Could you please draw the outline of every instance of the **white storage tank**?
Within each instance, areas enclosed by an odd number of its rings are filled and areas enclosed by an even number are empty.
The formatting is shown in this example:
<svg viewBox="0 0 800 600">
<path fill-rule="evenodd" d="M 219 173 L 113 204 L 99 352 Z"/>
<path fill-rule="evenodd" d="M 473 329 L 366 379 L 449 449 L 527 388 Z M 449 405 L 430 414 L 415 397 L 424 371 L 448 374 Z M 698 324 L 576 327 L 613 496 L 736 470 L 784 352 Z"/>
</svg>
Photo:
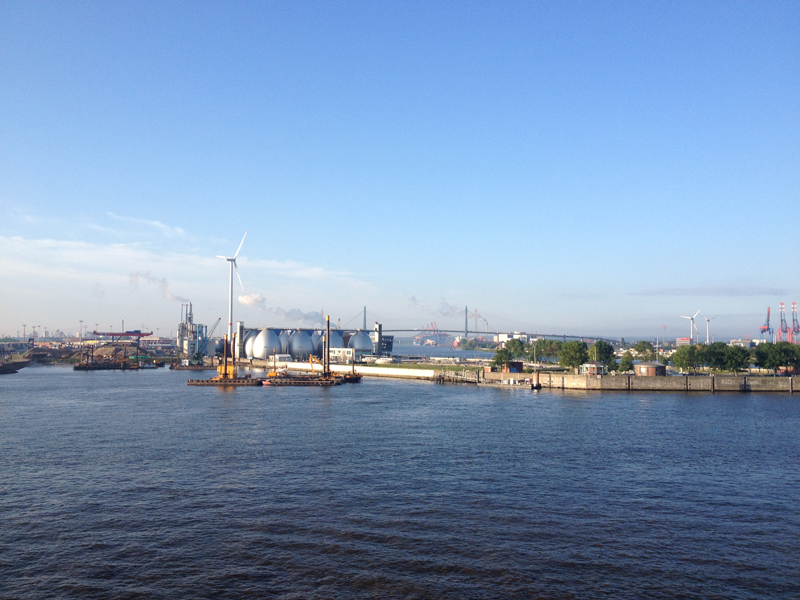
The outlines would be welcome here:
<svg viewBox="0 0 800 600">
<path fill-rule="evenodd" d="M 281 345 L 281 349 L 280 353 L 285 354 L 289 354 L 289 341 L 291 330 L 284 330 L 280 332 L 279 337 Z"/>
<path fill-rule="evenodd" d="M 281 353 L 281 344 L 278 331 L 270 328 L 261 330 L 253 343 L 253 358 L 266 359 L 273 355 Z"/>
<path fill-rule="evenodd" d="M 352 335 L 348 343 L 348 347 L 353 349 L 357 352 L 371 354 L 373 350 L 373 343 L 367 332 L 360 330 Z"/>
<path fill-rule="evenodd" d="M 253 345 L 255 340 L 258 335 L 258 331 L 254 330 L 250 330 L 245 333 L 244 351 L 245 357 L 249 359 L 253 358 Z"/>
<path fill-rule="evenodd" d="M 297 361 L 307 360 L 309 356 L 313 353 L 314 349 L 311 337 L 307 331 L 299 330 L 293 333 L 289 339 L 289 354 Z"/>
<path fill-rule="evenodd" d="M 329 348 L 345 348 L 343 341 L 341 331 L 337 330 L 331 330 L 330 341 Z"/>
<path fill-rule="evenodd" d="M 312 344 L 314 349 L 313 354 L 318 357 L 322 357 L 322 335 L 319 331 L 314 331 L 311 335 Z"/>
</svg>

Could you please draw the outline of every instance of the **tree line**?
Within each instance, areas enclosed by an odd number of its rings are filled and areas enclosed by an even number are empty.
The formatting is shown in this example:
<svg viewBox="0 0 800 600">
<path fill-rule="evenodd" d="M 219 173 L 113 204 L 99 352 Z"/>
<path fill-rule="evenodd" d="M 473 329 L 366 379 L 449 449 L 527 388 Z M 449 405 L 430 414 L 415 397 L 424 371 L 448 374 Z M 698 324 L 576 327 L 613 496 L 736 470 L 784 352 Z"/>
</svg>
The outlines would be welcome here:
<svg viewBox="0 0 800 600">
<path fill-rule="evenodd" d="M 492 364 L 500 366 L 515 360 L 526 360 L 536 362 L 556 362 L 563 367 L 574 369 L 590 360 L 595 360 L 605 365 L 609 372 L 626 372 L 633 369 L 634 360 L 653 361 L 657 358 L 656 350 L 650 342 L 640 341 L 634 347 L 634 352 L 628 351 L 622 355 L 621 360 L 617 362 L 613 345 L 601 340 L 590 346 L 582 341 L 561 342 L 556 340 L 538 340 L 527 345 L 517 339 L 510 339 L 495 354 Z M 800 346 L 786 342 L 762 343 L 752 349 L 717 342 L 710 344 L 680 346 L 669 359 L 675 367 L 696 372 L 698 368 L 707 367 L 715 371 L 731 371 L 735 373 L 748 369 L 753 365 L 776 372 L 779 368 L 800 369 Z M 669 361 L 662 357 L 661 362 L 666 365 Z"/>
</svg>

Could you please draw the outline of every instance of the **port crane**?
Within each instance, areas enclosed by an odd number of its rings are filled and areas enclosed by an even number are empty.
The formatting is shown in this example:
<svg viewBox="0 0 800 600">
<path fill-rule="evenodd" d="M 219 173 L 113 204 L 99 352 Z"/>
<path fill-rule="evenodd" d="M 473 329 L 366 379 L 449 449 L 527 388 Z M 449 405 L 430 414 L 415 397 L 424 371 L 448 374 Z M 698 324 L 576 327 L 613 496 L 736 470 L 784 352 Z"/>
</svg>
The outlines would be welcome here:
<svg viewBox="0 0 800 600">
<path fill-rule="evenodd" d="M 765 339 L 765 332 L 766 334 L 766 341 L 772 341 L 773 334 L 773 330 L 770 326 L 770 315 L 771 307 L 768 307 L 767 312 L 767 318 L 765 324 L 760 327 L 761 337 L 763 339 Z"/>
<path fill-rule="evenodd" d="M 444 342 L 450 337 L 449 334 L 438 329 L 436 322 L 432 322 L 428 325 L 426 325 L 425 329 L 414 337 L 415 345 L 425 344 L 429 340 L 431 340 L 437 344 Z"/>
<path fill-rule="evenodd" d="M 793 343 L 800 343 L 800 321 L 798 321 L 797 304 L 796 302 L 792 302 L 792 327 L 790 335 L 790 341 Z"/>
<path fill-rule="evenodd" d="M 777 340 L 779 342 L 784 341 L 784 335 L 787 341 L 791 341 L 792 336 L 785 318 L 785 305 L 782 301 L 780 304 L 780 323 L 778 331 Z"/>
</svg>

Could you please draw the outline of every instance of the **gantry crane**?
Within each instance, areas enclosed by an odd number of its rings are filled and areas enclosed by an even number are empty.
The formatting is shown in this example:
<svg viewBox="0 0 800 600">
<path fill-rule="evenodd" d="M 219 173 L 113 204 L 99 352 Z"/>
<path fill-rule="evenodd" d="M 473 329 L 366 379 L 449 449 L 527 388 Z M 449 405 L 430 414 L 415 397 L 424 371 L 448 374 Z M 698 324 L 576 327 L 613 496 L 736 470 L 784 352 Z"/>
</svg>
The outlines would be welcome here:
<svg viewBox="0 0 800 600">
<path fill-rule="evenodd" d="M 767 318 L 765 324 L 760 327 L 761 337 L 763 339 L 765 339 L 765 333 L 767 334 L 766 341 L 770 342 L 773 341 L 773 331 L 770 325 L 770 315 L 771 307 L 768 307 L 767 314 Z"/>
<path fill-rule="evenodd" d="M 790 341 L 790 331 L 787 323 L 785 317 L 785 306 L 782 301 L 780 304 L 780 325 L 778 330 L 777 341 L 779 342 L 784 341 L 784 336 L 787 341 Z"/>
</svg>

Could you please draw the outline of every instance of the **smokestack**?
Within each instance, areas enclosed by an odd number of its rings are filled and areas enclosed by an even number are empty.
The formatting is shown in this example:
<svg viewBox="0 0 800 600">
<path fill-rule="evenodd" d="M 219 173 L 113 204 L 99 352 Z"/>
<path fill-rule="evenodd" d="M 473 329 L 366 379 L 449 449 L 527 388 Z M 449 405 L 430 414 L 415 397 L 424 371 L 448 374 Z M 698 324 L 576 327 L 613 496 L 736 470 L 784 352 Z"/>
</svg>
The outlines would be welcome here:
<svg viewBox="0 0 800 600">
<path fill-rule="evenodd" d="M 465 306 L 465 334 L 464 336 L 466 340 L 468 337 L 468 308 L 469 307 Z"/>
<path fill-rule="evenodd" d="M 366 314 L 366 306 L 364 306 L 363 315 L 363 330 L 366 331 L 366 321 L 367 323 Z"/>
</svg>

